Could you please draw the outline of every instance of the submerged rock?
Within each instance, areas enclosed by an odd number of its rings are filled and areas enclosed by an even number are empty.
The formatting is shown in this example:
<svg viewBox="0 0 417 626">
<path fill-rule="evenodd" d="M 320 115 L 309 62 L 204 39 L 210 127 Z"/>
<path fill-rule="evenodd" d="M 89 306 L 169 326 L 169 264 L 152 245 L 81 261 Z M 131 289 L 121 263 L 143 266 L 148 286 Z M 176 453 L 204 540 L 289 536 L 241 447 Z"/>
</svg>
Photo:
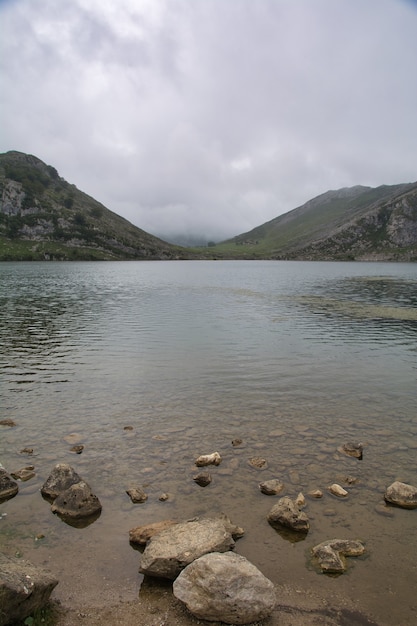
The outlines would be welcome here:
<svg viewBox="0 0 417 626">
<path fill-rule="evenodd" d="M 276 603 L 276 597 L 273 583 L 268 579 L 252 564 L 244 557 L 231 552 L 206 554 L 195 560 L 182 571 L 174 582 L 173 589 L 174 596 L 185 604 L 190 612 L 199 619 L 240 625 L 252 623 L 267 618 L 272 612 Z"/>
<path fill-rule="evenodd" d="M 349 540 L 333 539 L 322 542 L 312 549 L 312 554 L 318 561 L 322 570 L 326 573 L 343 573 L 346 569 L 346 561 L 344 557 L 349 556 L 357 556 L 362 555 L 365 551 L 363 544 L 357 540 Z"/>
<path fill-rule="evenodd" d="M 35 476 L 34 467 L 35 466 L 27 466 L 29 467 L 21 468 L 21 469 L 11 473 L 11 476 L 15 479 L 21 480 L 23 482 L 27 481 Z"/>
<path fill-rule="evenodd" d="M 0 420 L 0 425 L 2 426 L 15 427 L 16 425 L 16 424 L 12 419 L 8 418 Z"/>
<path fill-rule="evenodd" d="M 200 472 L 200 473 L 194 476 L 193 479 L 199 486 L 203 487 L 207 486 L 212 482 L 212 478 L 209 472 Z"/>
<path fill-rule="evenodd" d="M 308 493 L 309 496 L 316 499 L 319 499 L 323 497 L 323 493 L 320 489 L 316 489 L 309 492 Z"/>
<path fill-rule="evenodd" d="M 133 504 L 134 503 L 141 503 L 145 502 L 148 498 L 148 496 L 141 487 L 137 486 L 128 489 L 126 492 L 129 496 Z"/>
<path fill-rule="evenodd" d="M 285 496 L 279 500 L 279 501 L 270 511 L 267 516 L 268 521 L 272 526 L 277 524 L 289 528 L 294 531 L 304 533 L 308 532 L 310 526 L 307 515 L 299 509 L 298 505 L 289 497 Z"/>
<path fill-rule="evenodd" d="M 362 443 L 357 443 L 349 442 L 344 444 L 337 450 L 351 457 L 356 458 L 359 460 L 363 460 L 363 447 Z"/>
<path fill-rule="evenodd" d="M 59 495 L 64 492 L 73 485 L 78 483 L 82 480 L 81 478 L 70 465 L 62 463 L 56 465 L 42 487 L 41 492 L 44 497 L 49 500 L 54 500 Z"/>
<path fill-rule="evenodd" d="M 17 482 L 15 482 L 7 472 L 7 471 L 0 466 L 0 503 L 10 499 L 14 497 L 18 493 L 19 489 Z"/>
<path fill-rule="evenodd" d="M 277 495 L 282 492 L 285 486 L 280 480 L 276 479 L 272 479 L 259 483 L 259 488 L 262 493 L 266 495 Z"/>
<path fill-rule="evenodd" d="M 417 487 L 397 481 L 394 481 L 386 490 L 384 497 L 386 501 L 402 508 L 412 509 L 417 508 Z"/>
<path fill-rule="evenodd" d="M 29 615 L 45 606 L 58 581 L 50 572 L 21 559 L 6 556 L 0 552 L 0 626 L 17 622 L 22 623 Z"/>
<path fill-rule="evenodd" d="M 182 570 L 196 559 L 207 553 L 214 552 L 225 552 L 233 548 L 235 544 L 232 534 L 233 528 L 237 529 L 225 515 L 212 518 L 205 518 L 178 523 L 151 537 L 142 555 L 139 571 L 146 575 L 171 579 L 175 579 Z"/>
<path fill-rule="evenodd" d="M 196 459 L 195 464 L 197 467 L 201 467 L 213 464 L 217 466 L 221 463 L 222 459 L 219 453 L 215 452 L 210 454 L 200 456 Z"/>
<path fill-rule="evenodd" d="M 261 457 L 253 457 L 248 460 L 248 464 L 252 467 L 259 470 L 263 470 L 267 468 L 268 466 L 267 460 Z"/>
</svg>

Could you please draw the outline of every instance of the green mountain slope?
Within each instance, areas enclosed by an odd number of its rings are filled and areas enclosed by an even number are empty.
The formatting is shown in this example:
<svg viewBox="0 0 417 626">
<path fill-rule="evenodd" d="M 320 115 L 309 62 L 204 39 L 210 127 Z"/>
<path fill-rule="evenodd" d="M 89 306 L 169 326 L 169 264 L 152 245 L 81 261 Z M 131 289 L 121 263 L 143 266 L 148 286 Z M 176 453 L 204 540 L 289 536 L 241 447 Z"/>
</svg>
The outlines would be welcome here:
<svg viewBox="0 0 417 626">
<path fill-rule="evenodd" d="M 302 259 L 309 260 L 351 260 L 356 259 L 385 260 L 417 260 L 417 183 L 372 188 L 359 186 L 326 192 L 295 209 L 247 232 L 217 245 L 211 249 L 211 254 L 221 257 L 246 258 Z"/>
<path fill-rule="evenodd" d="M 55 168 L 44 163 L 34 156 L 12 151 L 0 155 L 0 260 L 42 260 L 47 259 L 74 260 L 165 259 L 187 258 L 190 254 L 182 248 L 167 243 L 147 233 L 111 211 L 95 200 L 61 178 Z"/>
</svg>

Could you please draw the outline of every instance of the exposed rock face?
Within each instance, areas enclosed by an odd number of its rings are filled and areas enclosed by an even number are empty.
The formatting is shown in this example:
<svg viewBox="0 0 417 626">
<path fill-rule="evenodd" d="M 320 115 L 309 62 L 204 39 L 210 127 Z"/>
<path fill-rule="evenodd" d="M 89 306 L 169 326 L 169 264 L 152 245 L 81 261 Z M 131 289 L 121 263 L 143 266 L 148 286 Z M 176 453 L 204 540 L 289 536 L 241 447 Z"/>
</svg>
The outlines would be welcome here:
<svg viewBox="0 0 417 626">
<path fill-rule="evenodd" d="M 81 480 L 81 481 L 73 485 L 59 495 L 54 501 L 51 507 L 51 511 L 62 517 L 77 520 L 92 517 L 100 513 L 102 506 L 97 496 L 93 494 L 88 484 Z"/>
<path fill-rule="evenodd" d="M 398 506 L 404 508 L 412 509 L 417 508 L 417 487 L 397 481 L 396 481 L 387 488 L 384 496 L 385 500 L 390 503 Z"/>
<path fill-rule="evenodd" d="M 179 523 L 153 536 L 146 547 L 142 556 L 140 566 L 140 572 L 146 575 L 171 579 L 175 579 L 182 570 L 193 561 L 206 553 L 215 552 L 225 552 L 232 549 L 235 544 L 232 534 L 233 526 L 229 520 L 225 521 L 225 517 L 216 517 Z"/>
<path fill-rule="evenodd" d="M 54 500 L 57 496 L 68 489 L 68 488 L 82 480 L 81 478 L 69 464 L 57 464 L 53 469 L 50 475 L 42 487 L 41 492 L 44 497 L 50 500 Z"/>
<path fill-rule="evenodd" d="M 266 495 L 277 495 L 283 491 L 284 487 L 284 483 L 283 483 L 277 479 L 271 479 L 260 483 L 259 486 L 260 491 Z"/>
<path fill-rule="evenodd" d="M 0 553 L 0 626 L 4 626 L 13 622 L 21 622 L 36 610 L 40 609 L 48 602 L 50 595 L 59 581 L 45 570 L 37 567 L 28 562 L 16 558 L 8 557 Z"/>
<path fill-rule="evenodd" d="M 131 544 L 138 545 L 146 545 L 150 538 L 164 530 L 176 524 L 177 522 L 170 520 L 165 520 L 153 523 L 146 525 L 139 526 L 129 531 L 129 540 Z"/>
<path fill-rule="evenodd" d="M 296 503 L 286 496 L 279 500 L 279 501 L 270 511 L 267 516 L 268 522 L 272 525 L 280 525 L 295 531 L 307 533 L 310 527 L 308 518 L 306 514 L 300 510 Z"/>
<path fill-rule="evenodd" d="M 268 579 L 252 564 L 243 557 L 231 552 L 207 554 L 199 558 L 185 568 L 174 582 L 173 589 L 175 597 L 184 602 L 193 615 L 200 619 L 223 622 L 230 624 L 246 624 L 261 620 L 269 616 L 275 607 L 276 597 L 273 583 Z"/>
<path fill-rule="evenodd" d="M 321 543 L 313 548 L 312 551 L 313 556 L 318 560 L 322 570 L 327 573 L 343 573 L 346 569 L 346 563 L 345 556 L 357 556 L 361 555 L 366 551 L 363 545 L 360 541 L 354 540 L 331 539 Z"/>
<path fill-rule="evenodd" d="M 6 471 L 6 470 L 0 467 L 0 503 L 12 498 L 17 494 L 19 489 L 17 482 L 14 481 Z"/>
<path fill-rule="evenodd" d="M 210 454 L 200 456 L 196 459 L 195 464 L 197 467 L 201 467 L 213 464 L 217 466 L 221 463 L 222 459 L 219 453 L 215 452 Z"/>
</svg>

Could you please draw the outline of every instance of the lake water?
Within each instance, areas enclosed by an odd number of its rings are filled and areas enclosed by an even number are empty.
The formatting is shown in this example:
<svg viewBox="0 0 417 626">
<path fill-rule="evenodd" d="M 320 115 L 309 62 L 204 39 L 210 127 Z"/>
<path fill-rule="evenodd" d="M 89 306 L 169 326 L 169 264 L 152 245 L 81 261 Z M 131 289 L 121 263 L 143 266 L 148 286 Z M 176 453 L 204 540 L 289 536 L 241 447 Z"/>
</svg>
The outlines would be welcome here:
<svg viewBox="0 0 417 626">
<path fill-rule="evenodd" d="M 135 526 L 167 518 L 184 519 L 222 510 L 247 532 L 235 547 L 277 585 L 286 584 L 332 597 L 344 596 L 381 624 L 410 625 L 417 622 L 417 511 L 383 507 L 384 489 L 396 479 L 417 485 L 417 264 L 180 261 L 172 262 L 83 263 L 0 263 L 1 417 L 15 420 L 16 427 L 0 426 L 0 462 L 10 472 L 33 463 L 37 476 L 21 484 L 18 496 L 0 505 L 0 543 L 2 550 L 48 566 L 61 581 L 53 594 L 64 602 L 108 603 L 136 597 L 143 579 L 138 573 L 140 554 L 129 546 L 128 531 Z M 104 506 L 100 519 L 84 529 L 73 528 L 54 516 L 38 491 L 57 462 L 70 463 L 92 487 Z M 305 493 L 311 530 L 302 542 L 270 528 L 265 517 L 277 498 L 262 495 L 257 483 L 275 477 L 285 482 L 284 496 Z M 365 557 L 348 559 L 348 571 L 336 579 L 321 574 L 310 560 L 310 549 L 319 542 L 335 537 L 361 539 L 367 548 Z M 210 469 L 212 483 L 204 489 L 194 483 L 196 456 L 216 451 L 222 455 L 223 463 Z M 363 442 L 364 456 L 362 462 L 336 451 L 348 441 Z M 142 485 L 149 496 L 145 504 L 132 504 L 125 492 L 132 484 Z M 329 494 L 326 487 L 336 481 L 348 489 L 350 495 L 343 501 Z M 261 472 L 249 466 L 248 460 L 256 455 L 266 459 L 269 467 Z M 310 499 L 306 493 L 317 488 L 325 493 L 321 500 Z M 69 451 L 73 441 L 86 447 L 80 456 Z M 168 501 L 159 501 L 161 493 L 169 493 Z M 242 445 L 231 446 L 235 438 L 242 438 Z M 348 487 L 346 477 L 358 479 Z M 33 447 L 33 455 L 20 452 Z"/>
</svg>

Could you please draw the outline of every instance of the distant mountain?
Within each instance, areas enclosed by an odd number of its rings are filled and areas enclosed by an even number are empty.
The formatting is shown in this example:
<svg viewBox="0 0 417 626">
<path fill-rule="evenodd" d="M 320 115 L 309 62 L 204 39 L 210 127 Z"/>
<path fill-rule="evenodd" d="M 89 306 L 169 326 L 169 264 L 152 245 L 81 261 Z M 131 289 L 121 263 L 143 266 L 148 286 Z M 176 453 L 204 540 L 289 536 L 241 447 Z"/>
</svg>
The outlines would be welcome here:
<svg viewBox="0 0 417 626">
<path fill-rule="evenodd" d="M 394 260 L 417 261 L 417 182 L 375 188 L 359 186 L 326 192 L 301 206 L 230 240 L 218 244 L 210 250 L 210 254 L 219 258 L 259 258 L 313 260 Z"/>
<path fill-rule="evenodd" d="M 46 259 L 69 260 L 169 259 L 188 258 L 190 253 L 179 247 L 167 243 L 147 233 L 111 211 L 95 200 L 61 178 L 55 168 L 42 162 L 37 157 L 14 151 L 0 154 L 0 260 L 42 260 Z"/>
</svg>

